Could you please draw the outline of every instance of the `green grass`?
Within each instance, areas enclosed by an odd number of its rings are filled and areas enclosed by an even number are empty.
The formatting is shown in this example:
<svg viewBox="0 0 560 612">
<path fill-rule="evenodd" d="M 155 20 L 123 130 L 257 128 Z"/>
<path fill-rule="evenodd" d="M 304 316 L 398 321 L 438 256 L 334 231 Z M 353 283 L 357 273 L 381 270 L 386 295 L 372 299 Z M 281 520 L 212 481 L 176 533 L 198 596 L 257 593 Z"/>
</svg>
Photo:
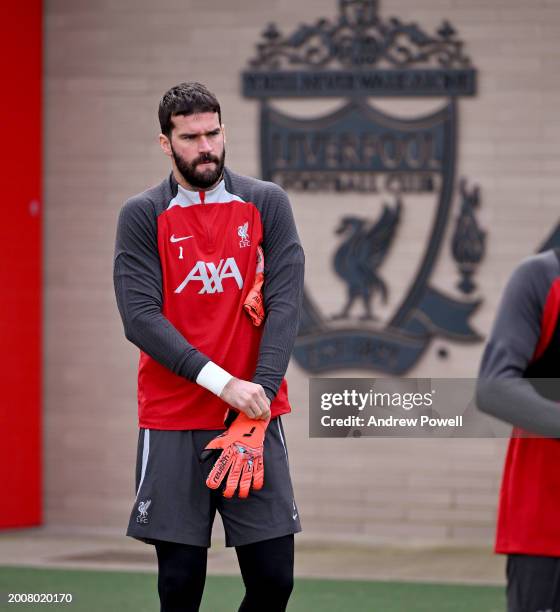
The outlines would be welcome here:
<svg viewBox="0 0 560 612">
<path fill-rule="evenodd" d="M 156 574 L 142 573 L 0 567 L 0 610 L 29 611 L 66 610 L 74 612 L 159 612 Z M 504 589 L 500 587 L 337 580 L 298 579 L 288 608 L 290 612 L 502 612 L 505 607 Z M 241 580 L 236 577 L 208 576 L 201 612 L 232 612 L 237 610 L 243 591 Z M 69 604 L 7 604 L 7 593 L 72 593 L 73 601 Z"/>
</svg>

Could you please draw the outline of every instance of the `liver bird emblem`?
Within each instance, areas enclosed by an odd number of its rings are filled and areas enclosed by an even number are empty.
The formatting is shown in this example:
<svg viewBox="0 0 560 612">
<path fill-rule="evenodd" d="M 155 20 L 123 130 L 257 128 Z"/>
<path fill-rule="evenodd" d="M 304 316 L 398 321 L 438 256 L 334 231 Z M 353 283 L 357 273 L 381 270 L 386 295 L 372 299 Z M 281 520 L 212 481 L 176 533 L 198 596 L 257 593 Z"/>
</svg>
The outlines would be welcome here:
<svg viewBox="0 0 560 612">
<path fill-rule="evenodd" d="M 151 500 L 146 500 L 148 501 L 141 501 L 138 506 L 138 510 L 142 518 L 146 518 L 148 510 L 151 504 Z"/>
<path fill-rule="evenodd" d="M 378 219 L 370 225 L 366 219 L 350 216 L 343 217 L 340 226 L 336 229 L 336 234 L 345 237 L 345 241 L 340 245 L 334 256 L 333 264 L 336 273 L 347 285 L 347 300 L 341 312 L 333 316 L 333 319 L 347 318 L 355 301 L 359 298 L 363 301 L 365 312 L 359 319 L 366 320 L 372 320 L 377 319 L 372 311 L 372 300 L 375 293 L 379 293 L 383 302 L 387 303 L 388 291 L 386 284 L 378 273 L 378 269 L 385 259 L 393 241 L 401 218 L 402 204 L 399 198 L 393 208 L 385 204 L 382 212 Z"/>
</svg>

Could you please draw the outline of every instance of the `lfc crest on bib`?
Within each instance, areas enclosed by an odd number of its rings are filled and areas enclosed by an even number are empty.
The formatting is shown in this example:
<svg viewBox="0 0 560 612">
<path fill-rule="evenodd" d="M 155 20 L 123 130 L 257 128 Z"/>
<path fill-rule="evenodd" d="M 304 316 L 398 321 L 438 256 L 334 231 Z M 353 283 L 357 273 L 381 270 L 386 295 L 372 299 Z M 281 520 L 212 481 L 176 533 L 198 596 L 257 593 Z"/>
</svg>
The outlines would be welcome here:
<svg viewBox="0 0 560 612">
<path fill-rule="evenodd" d="M 301 26 L 287 36 L 269 24 L 248 69 L 242 74 L 244 95 L 260 100 L 262 177 L 286 188 L 295 210 L 306 255 L 306 285 L 302 321 L 293 356 L 310 373 L 359 368 L 403 375 L 418 361 L 435 337 L 445 338 L 451 342 L 477 342 L 481 339 L 468 320 L 482 301 L 477 294 L 476 269 L 484 255 L 486 234 L 478 222 L 479 188 L 457 174 L 458 98 L 476 94 L 476 74 L 452 26 L 445 21 L 435 35 L 428 35 L 415 24 L 406 24 L 395 18 L 381 20 L 374 0 L 340 0 L 338 18 Z M 444 255 L 454 268 L 454 285 L 440 287 L 436 268 Z"/>
</svg>

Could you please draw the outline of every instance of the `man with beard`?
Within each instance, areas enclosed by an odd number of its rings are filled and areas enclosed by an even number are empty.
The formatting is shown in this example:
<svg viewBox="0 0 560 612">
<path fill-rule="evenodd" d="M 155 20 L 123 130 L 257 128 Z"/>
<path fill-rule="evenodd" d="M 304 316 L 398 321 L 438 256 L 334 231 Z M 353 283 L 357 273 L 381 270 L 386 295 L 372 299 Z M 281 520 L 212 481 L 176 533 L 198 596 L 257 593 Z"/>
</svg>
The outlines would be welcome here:
<svg viewBox="0 0 560 612">
<path fill-rule="evenodd" d="M 136 477 L 137 494 L 126 534 L 155 546 L 158 559 L 158 587 L 162 612 L 198 611 L 205 582 L 207 553 L 216 509 L 221 514 L 228 546 L 235 546 L 246 591 L 239 611 L 284 611 L 293 586 L 294 534 L 301 530 L 293 494 L 280 415 L 290 412 L 284 376 L 295 339 L 302 297 L 304 259 L 288 198 L 279 186 L 236 174 L 225 167 L 225 135 L 218 99 L 200 83 L 181 83 L 164 94 L 159 106 L 160 146 L 171 161 L 172 172 L 161 184 L 129 199 L 121 210 L 117 231 L 114 271 L 115 291 L 126 337 L 140 348 L 138 383 L 139 438 Z M 264 324 L 246 309 L 264 252 Z M 211 453 L 216 463 L 200 460 Z"/>
</svg>

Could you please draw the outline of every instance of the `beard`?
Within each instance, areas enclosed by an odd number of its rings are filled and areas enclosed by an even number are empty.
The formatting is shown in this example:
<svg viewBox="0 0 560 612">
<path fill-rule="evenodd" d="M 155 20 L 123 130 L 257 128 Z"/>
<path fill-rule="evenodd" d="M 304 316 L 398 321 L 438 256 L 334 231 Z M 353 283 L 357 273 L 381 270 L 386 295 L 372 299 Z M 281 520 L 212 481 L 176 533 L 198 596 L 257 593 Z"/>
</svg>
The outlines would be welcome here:
<svg viewBox="0 0 560 612">
<path fill-rule="evenodd" d="M 174 160 L 179 172 L 187 183 L 193 187 L 200 189 L 206 189 L 218 182 L 222 175 L 225 161 L 225 146 L 220 158 L 211 154 L 202 154 L 189 163 L 179 155 L 175 151 L 171 145 Z M 216 165 L 214 169 L 209 168 L 201 171 L 197 170 L 197 166 L 206 162 L 212 162 Z"/>
</svg>

